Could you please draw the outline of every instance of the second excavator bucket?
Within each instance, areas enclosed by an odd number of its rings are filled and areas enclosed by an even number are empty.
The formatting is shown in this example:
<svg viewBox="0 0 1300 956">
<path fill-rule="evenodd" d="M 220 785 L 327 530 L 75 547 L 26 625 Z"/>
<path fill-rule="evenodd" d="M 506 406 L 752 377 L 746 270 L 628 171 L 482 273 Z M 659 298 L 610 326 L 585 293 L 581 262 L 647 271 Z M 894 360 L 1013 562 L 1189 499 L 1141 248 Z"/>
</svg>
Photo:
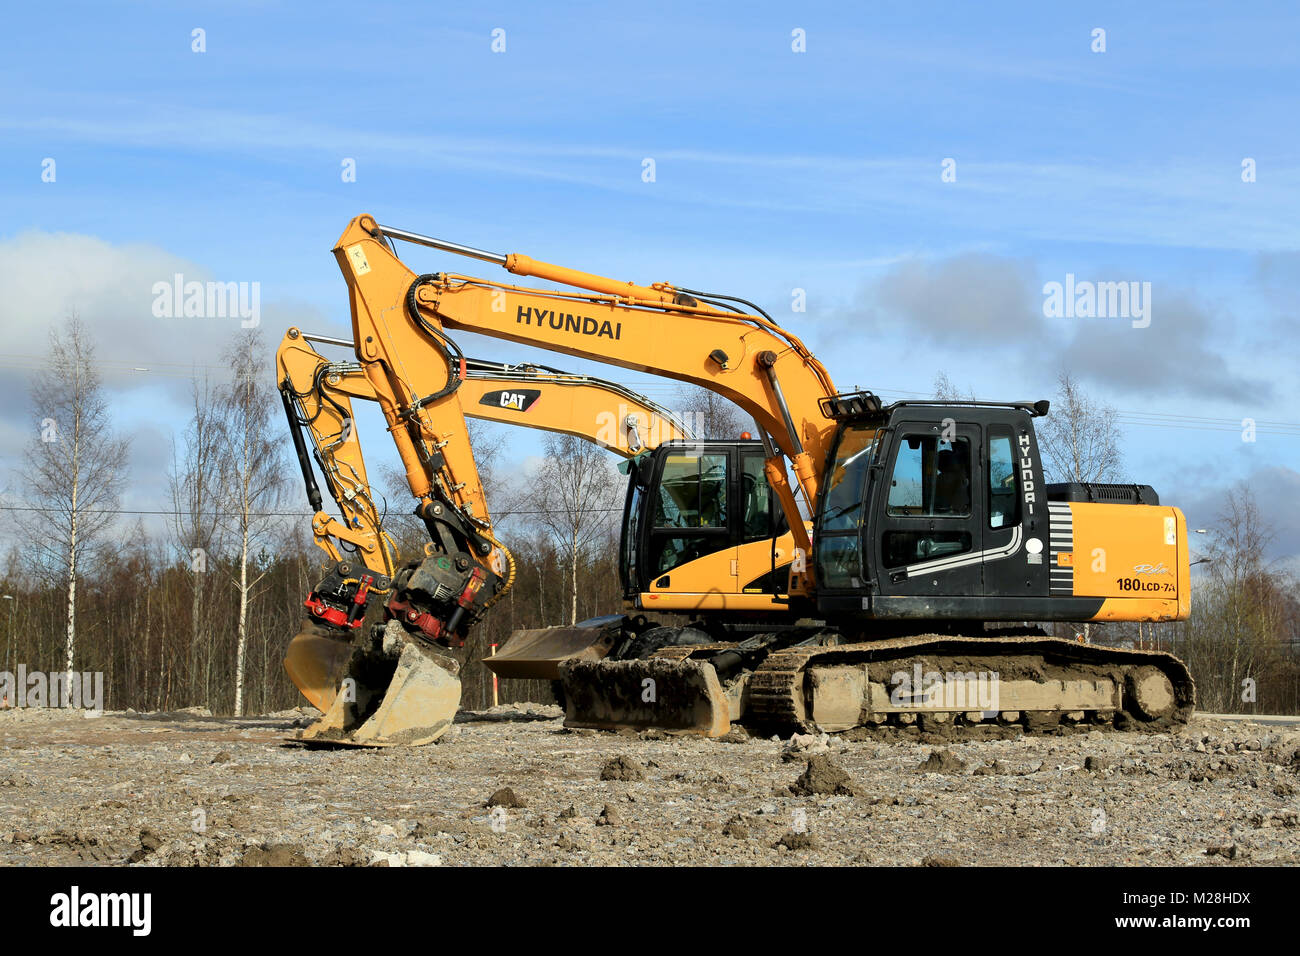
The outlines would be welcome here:
<svg viewBox="0 0 1300 956">
<path fill-rule="evenodd" d="M 418 746 L 436 741 L 451 727 L 460 703 L 461 685 L 457 660 L 409 636 L 399 622 L 389 621 L 375 647 L 353 649 L 340 679 L 338 691 L 321 718 L 302 731 L 301 740 L 310 745 L 372 747 L 395 746 Z"/>
<path fill-rule="evenodd" d="M 704 661 L 651 658 L 623 661 L 565 661 L 559 667 L 566 710 L 565 727 L 613 730 L 637 730 L 655 728 L 671 733 L 697 734 L 712 737 L 722 736 L 729 731 L 731 706 L 713 667 Z"/>
<path fill-rule="evenodd" d="M 517 630 L 513 632 L 500 652 L 482 661 L 498 677 L 518 679 L 560 680 L 560 663 L 572 660 L 599 661 L 610 652 L 621 630 L 622 614 L 583 621 L 576 625 Z"/>
<path fill-rule="evenodd" d="M 311 704 L 323 713 L 330 710 L 356 647 L 349 641 L 330 634 L 328 630 L 308 619 L 300 633 L 291 640 L 286 651 L 284 666 L 289 677 Z"/>
</svg>

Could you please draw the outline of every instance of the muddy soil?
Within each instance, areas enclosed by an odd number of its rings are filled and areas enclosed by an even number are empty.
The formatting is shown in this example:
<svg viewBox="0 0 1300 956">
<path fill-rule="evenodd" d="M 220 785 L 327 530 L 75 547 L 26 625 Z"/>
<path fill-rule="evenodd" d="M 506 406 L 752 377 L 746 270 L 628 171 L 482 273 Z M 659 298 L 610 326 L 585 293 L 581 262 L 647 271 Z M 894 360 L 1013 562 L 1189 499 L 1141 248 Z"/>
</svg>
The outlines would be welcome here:
<svg viewBox="0 0 1300 956">
<path fill-rule="evenodd" d="M 1197 718 L 1179 734 L 1091 733 L 1059 737 L 922 742 L 803 736 L 788 740 L 757 739 L 737 731 L 720 740 L 563 730 L 558 708 L 510 704 L 486 714 L 460 714 L 448 740 L 417 750 L 312 750 L 286 741 L 307 718 L 296 712 L 235 720 L 205 715 L 109 713 L 94 719 L 61 711 L 0 711 L 0 863 L 11 865 L 107 864 L 160 865 L 840 865 L 1250 865 L 1300 862 L 1300 733 L 1293 728 Z"/>
</svg>

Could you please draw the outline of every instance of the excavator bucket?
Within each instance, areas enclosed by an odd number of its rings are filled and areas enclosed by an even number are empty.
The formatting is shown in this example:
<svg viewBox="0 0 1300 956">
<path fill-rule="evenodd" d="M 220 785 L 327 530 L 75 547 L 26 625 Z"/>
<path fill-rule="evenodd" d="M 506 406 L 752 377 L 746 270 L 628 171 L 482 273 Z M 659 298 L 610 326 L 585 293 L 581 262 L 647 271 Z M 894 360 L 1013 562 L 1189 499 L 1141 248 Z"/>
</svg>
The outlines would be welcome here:
<svg viewBox="0 0 1300 956">
<path fill-rule="evenodd" d="M 289 677 L 311 704 L 323 713 L 329 711 L 356 647 L 351 643 L 331 636 L 310 619 L 305 623 L 302 631 L 291 640 L 286 652 L 284 665 Z"/>
<path fill-rule="evenodd" d="M 425 745 L 439 739 L 452 724 L 462 695 L 458 661 L 409 637 L 399 622 L 389 621 L 376 648 L 354 648 L 343 669 L 335 695 L 321 718 L 303 731 L 300 740 L 311 745 L 372 747 Z"/>
<path fill-rule="evenodd" d="M 571 660 L 599 661 L 610 652 L 620 631 L 621 614 L 580 623 L 574 626 L 515 630 L 500 652 L 482 661 L 499 678 L 560 680 L 560 663 Z"/>
<path fill-rule="evenodd" d="M 609 730 L 637 730 L 655 728 L 668 732 L 719 737 L 729 732 L 732 706 L 712 666 L 704 661 L 651 658 L 623 661 L 566 661 L 559 666 L 566 709 L 565 726 Z"/>
</svg>

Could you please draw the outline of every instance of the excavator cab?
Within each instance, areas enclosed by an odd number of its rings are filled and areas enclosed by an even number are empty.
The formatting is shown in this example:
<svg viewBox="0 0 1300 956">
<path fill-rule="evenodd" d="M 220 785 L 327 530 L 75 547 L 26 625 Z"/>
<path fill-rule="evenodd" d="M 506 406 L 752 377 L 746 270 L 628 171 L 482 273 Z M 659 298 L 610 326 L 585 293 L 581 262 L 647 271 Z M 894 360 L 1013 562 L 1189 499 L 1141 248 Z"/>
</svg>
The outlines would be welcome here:
<svg viewBox="0 0 1300 956">
<path fill-rule="evenodd" d="M 1046 484 L 1033 419 L 1047 413 L 1047 403 L 937 403 L 899 402 L 873 415 L 845 417 L 840 424 L 813 534 L 819 612 L 829 620 L 1029 621 L 1113 619 L 1177 619 L 1185 614 L 1188 597 L 1185 529 L 1179 509 L 1159 506 L 1158 496 L 1148 485 Z"/>
<path fill-rule="evenodd" d="M 786 519 L 764 475 L 764 449 L 759 441 L 668 442 L 635 460 L 629 474 L 620 552 L 620 574 L 625 596 L 636 609 L 690 612 L 782 609 L 794 550 Z"/>
</svg>

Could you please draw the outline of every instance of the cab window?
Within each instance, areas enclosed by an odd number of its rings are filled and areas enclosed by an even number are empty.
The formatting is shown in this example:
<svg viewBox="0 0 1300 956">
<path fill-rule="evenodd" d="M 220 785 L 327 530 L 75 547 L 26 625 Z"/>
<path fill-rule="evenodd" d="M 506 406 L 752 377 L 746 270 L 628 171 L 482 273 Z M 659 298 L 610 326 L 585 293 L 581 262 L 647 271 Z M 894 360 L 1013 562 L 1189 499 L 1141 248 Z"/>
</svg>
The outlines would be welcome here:
<svg viewBox="0 0 1300 956">
<path fill-rule="evenodd" d="M 864 483 L 868 468 L 874 456 L 878 431 L 873 428 L 849 427 L 844 430 L 836 450 L 835 462 L 830 474 L 821 528 L 822 532 L 858 529 L 863 519 Z"/>
<path fill-rule="evenodd" d="M 654 524 L 659 528 L 725 528 L 727 524 L 727 457 L 726 453 L 693 455 L 685 454 L 670 455 L 664 463 Z"/>
<path fill-rule="evenodd" d="M 886 568 L 892 568 L 914 564 L 971 551 L 972 534 L 965 531 L 945 530 L 941 531 L 927 530 L 890 530 L 885 534 L 883 550 Z"/>
<path fill-rule="evenodd" d="M 888 514 L 892 516 L 969 516 L 971 507 L 970 446 L 966 437 L 948 441 L 934 434 L 915 434 L 903 436 L 897 455 L 888 495 Z"/>
<path fill-rule="evenodd" d="M 863 426 L 846 425 L 839 435 L 830 472 L 827 477 L 821 516 L 813 543 L 817 570 L 822 586 L 827 589 L 859 589 L 863 586 L 860 528 L 864 518 L 865 481 L 876 452 L 879 429 Z"/>
<path fill-rule="evenodd" d="M 1002 426 L 992 426 L 989 441 L 988 468 L 989 527 L 994 529 L 1009 527 L 1019 523 L 1018 502 L 1014 448 L 1011 430 Z"/>
<path fill-rule="evenodd" d="M 765 463 L 761 454 L 745 453 L 741 459 L 741 520 L 742 544 L 777 536 L 788 530 L 784 512 L 775 498 L 764 470 Z"/>
<path fill-rule="evenodd" d="M 637 580 L 638 569 L 637 565 L 641 503 L 645 494 L 645 489 L 639 484 L 637 472 L 633 468 L 629 480 L 629 485 L 625 507 L 625 519 L 621 544 L 621 579 L 625 589 Z"/>
<path fill-rule="evenodd" d="M 972 510 L 971 440 L 963 436 L 947 440 L 932 430 L 919 433 L 901 433 L 890 478 L 886 508 L 889 521 L 882 540 L 882 556 L 886 569 L 927 562 L 971 551 L 975 539 L 971 531 L 946 523 L 937 525 L 934 519 L 970 517 Z"/>
<path fill-rule="evenodd" d="M 724 453 L 672 453 L 664 461 L 651 528 L 647 568 L 655 577 L 681 565 L 721 550 L 731 542 L 728 518 L 728 455 Z"/>
</svg>

